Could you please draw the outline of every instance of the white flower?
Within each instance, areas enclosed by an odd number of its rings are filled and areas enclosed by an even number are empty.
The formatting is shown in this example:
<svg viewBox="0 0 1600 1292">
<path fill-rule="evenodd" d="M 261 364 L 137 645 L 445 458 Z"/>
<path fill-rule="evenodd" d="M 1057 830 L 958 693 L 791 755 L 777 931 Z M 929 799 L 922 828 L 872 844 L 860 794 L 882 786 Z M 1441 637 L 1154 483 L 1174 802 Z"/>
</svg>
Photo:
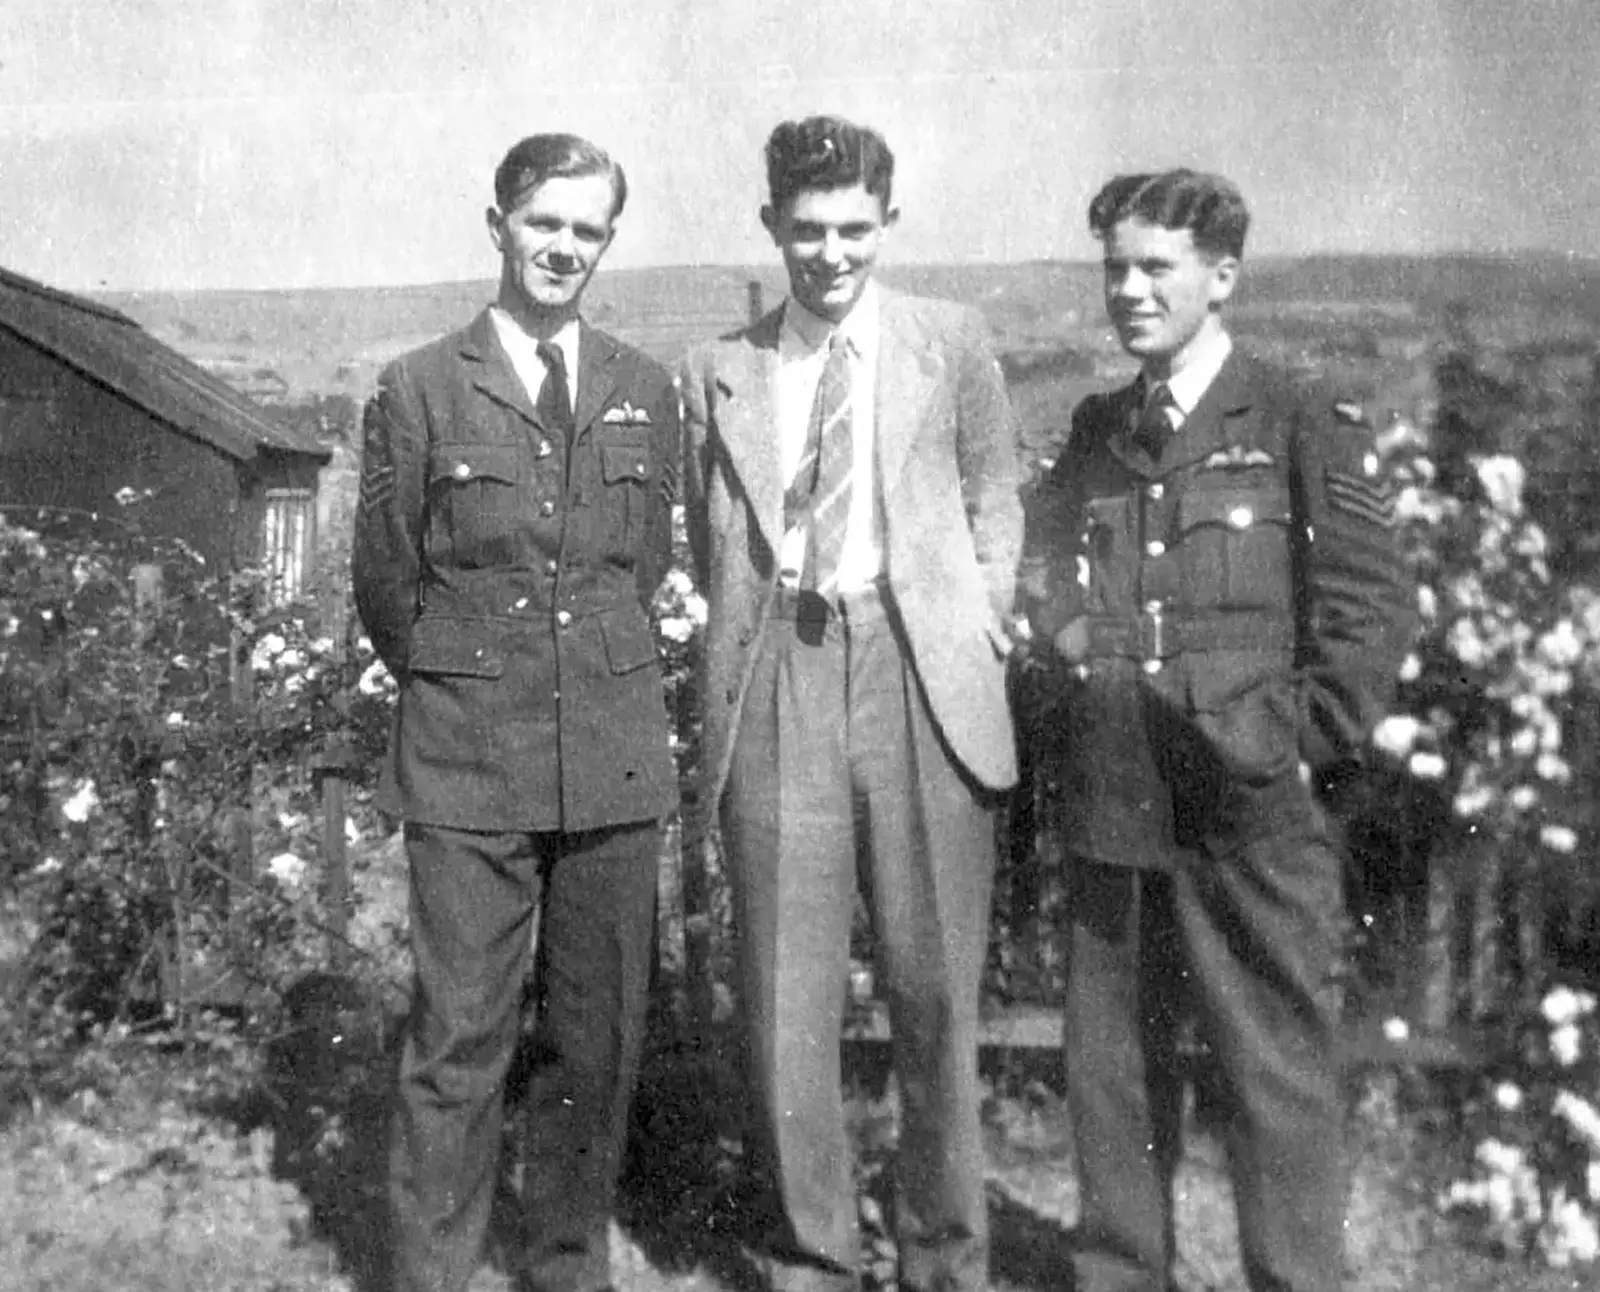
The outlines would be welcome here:
<svg viewBox="0 0 1600 1292">
<path fill-rule="evenodd" d="M 329 636 L 322 636 L 313 640 L 310 644 L 310 650 L 317 654 L 327 654 L 332 652 L 334 645 L 333 639 Z"/>
<path fill-rule="evenodd" d="M 1438 779 L 1444 776 L 1448 768 L 1446 760 L 1437 753 L 1427 752 L 1417 752 L 1412 755 L 1409 761 L 1409 768 L 1412 774 L 1420 779 Z"/>
<path fill-rule="evenodd" d="M 686 596 L 694 590 L 693 580 L 687 572 L 679 568 L 671 568 L 665 577 L 665 583 L 668 590 L 676 596 L 681 597 Z"/>
<path fill-rule="evenodd" d="M 374 660 L 363 672 L 358 682 L 358 690 L 364 695 L 378 695 L 393 687 L 393 683 L 386 667 L 381 660 Z"/>
<path fill-rule="evenodd" d="M 1455 797 L 1453 805 L 1456 815 L 1467 818 L 1479 815 L 1491 805 L 1496 795 L 1492 787 L 1482 782 L 1467 788 L 1463 788 Z"/>
<path fill-rule="evenodd" d="M 99 805 L 100 801 L 94 782 L 86 778 L 78 782 L 71 796 L 61 804 L 62 815 L 70 822 L 81 824 L 86 821 Z"/>
<path fill-rule="evenodd" d="M 63 864 L 57 856 L 47 855 L 35 867 L 33 873 L 40 876 L 51 874 L 59 871 L 63 868 Z"/>
<path fill-rule="evenodd" d="M 1553 1028 L 1550 1035 L 1550 1047 L 1552 1055 L 1560 1066 L 1568 1067 L 1573 1066 L 1579 1059 L 1582 1049 L 1582 1034 L 1576 1023 L 1568 1022 Z"/>
<path fill-rule="evenodd" d="M 271 667 L 273 663 L 286 649 L 287 643 L 281 635 L 275 632 L 270 632 L 263 635 L 257 642 L 252 652 L 252 666 L 259 671 L 263 671 Z"/>
<path fill-rule="evenodd" d="M 708 617 L 708 607 L 706 601 L 697 593 L 691 593 L 684 598 L 684 611 L 686 616 L 698 627 L 706 625 Z"/>
<path fill-rule="evenodd" d="M 1571 780 L 1571 768 L 1559 755 L 1552 753 L 1542 753 L 1535 764 L 1537 773 L 1542 779 L 1559 784 L 1564 784 Z"/>
<path fill-rule="evenodd" d="M 1426 584 L 1420 584 L 1417 589 L 1417 603 L 1420 616 L 1425 623 L 1430 623 L 1437 617 L 1437 596 L 1432 587 Z"/>
<path fill-rule="evenodd" d="M 1503 1110 L 1509 1112 L 1516 1112 L 1521 1106 L 1524 1099 L 1523 1094 L 1519 1087 L 1510 1081 L 1502 1081 L 1494 1088 L 1493 1097 L 1496 1105 Z"/>
<path fill-rule="evenodd" d="M 113 496 L 118 505 L 128 506 L 138 500 L 139 492 L 130 486 L 123 486 L 117 490 Z"/>
<path fill-rule="evenodd" d="M 1541 637 L 1538 644 L 1539 653 L 1552 664 L 1569 668 L 1583 657 L 1584 646 L 1571 619 L 1563 618 L 1548 632 Z"/>
<path fill-rule="evenodd" d="M 1385 1038 L 1392 1043 L 1400 1043 L 1406 1041 L 1409 1037 L 1409 1026 L 1405 1019 L 1398 1017 L 1390 1017 L 1383 1022 L 1382 1031 Z"/>
<path fill-rule="evenodd" d="M 308 658 L 305 652 L 298 648 L 287 648 L 278 656 L 277 665 L 285 670 L 299 669 L 305 667 L 308 662 Z"/>
<path fill-rule="evenodd" d="M 1411 714 L 1390 714 L 1381 720 L 1374 729 L 1372 740 L 1378 748 L 1397 757 L 1404 757 L 1410 753 L 1425 729 L 1424 724 Z"/>
<path fill-rule="evenodd" d="M 1420 657 L 1413 651 L 1407 655 L 1403 661 L 1398 672 L 1398 680 L 1402 682 L 1411 682 L 1420 677 L 1422 670 L 1422 663 Z"/>
<path fill-rule="evenodd" d="M 1510 801 L 1513 808 L 1518 811 L 1527 811 L 1536 805 L 1539 799 L 1539 792 L 1537 788 L 1530 785 L 1522 784 L 1514 788 L 1510 796 Z"/>
<path fill-rule="evenodd" d="M 1546 825 L 1540 829 L 1540 841 L 1543 846 L 1555 852 L 1570 854 L 1577 848 L 1577 835 L 1572 828 L 1560 825 Z"/>
<path fill-rule="evenodd" d="M 286 887 L 297 888 L 306 877 L 307 863 L 291 852 L 284 852 L 273 857 L 267 863 L 267 870 L 275 880 Z"/>
<path fill-rule="evenodd" d="M 1591 1159 L 1586 1170 L 1586 1190 L 1590 1201 L 1600 1202 L 1600 1158 Z"/>
<path fill-rule="evenodd" d="M 1552 1193 L 1550 1219 L 1539 1235 L 1539 1247 L 1549 1265 L 1556 1268 L 1565 1268 L 1573 1263 L 1588 1264 L 1600 1256 L 1600 1229 L 1578 1200 L 1568 1197 L 1563 1189 L 1558 1188 Z"/>
<path fill-rule="evenodd" d="M 1482 457 L 1475 464 L 1477 476 L 1491 505 L 1498 511 L 1507 515 L 1520 515 L 1522 507 L 1521 497 L 1525 476 L 1524 467 L 1515 457 L 1501 454 Z"/>
<path fill-rule="evenodd" d="M 1532 756 L 1537 751 L 1539 744 L 1539 733 L 1533 726 L 1523 726 L 1516 731 L 1510 741 L 1510 750 L 1515 756 L 1524 758 Z"/>
<path fill-rule="evenodd" d="M 180 730 L 187 726 L 187 720 L 184 714 L 178 711 L 173 711 L 167 716 L 165 725 L 170 730 Z"/>
<path fill-rule="evenodd" d="M 361 839 L 361 833 L 354 820 L 347 816 L 345 822 L 345 834 L 347 845 L 357 845 Z"/>
<path fill-rule="evenodd" d="M 1546 1021 L 1554 1027 L 1580 1018 L 1585 1012 L 1583 998 L 1587 993 L 1581 994 L 1564 985 L 1560 985 L 1551 989 L 1541 1001 L 1541 1012 Z"/>
<path fill-rule="evenodd" d="M 1595 1151 L 1600 1151 L 1600 1113 L 1587 1101 L 1567 1090 L 1561 1090 L 1552 1103 L 1552 1113 L 1566 1121 L 1573 1131 Z M 1570 1023 L 1562 1026 L 1576 1029 L 1576 1025 Z"/>
<path fill-rule="evenodd" d="M 1477 624 L 1470 617 L 1453 621 L 1447 634 L 1447 643 L 1452 653 L 1463 663 L 1470 667 L 1483 667 L 1488 663 L 1494 651 L 1479 631 Z"/>
<path fill-rule="evenodd" d="M 694 635 L 695 625 L 688 617 L 671 616 L 662 618 L 659 622 L 659 628 L 661 635 L 669 640 L 680 644 L 688 642 Z"/>
</svg>

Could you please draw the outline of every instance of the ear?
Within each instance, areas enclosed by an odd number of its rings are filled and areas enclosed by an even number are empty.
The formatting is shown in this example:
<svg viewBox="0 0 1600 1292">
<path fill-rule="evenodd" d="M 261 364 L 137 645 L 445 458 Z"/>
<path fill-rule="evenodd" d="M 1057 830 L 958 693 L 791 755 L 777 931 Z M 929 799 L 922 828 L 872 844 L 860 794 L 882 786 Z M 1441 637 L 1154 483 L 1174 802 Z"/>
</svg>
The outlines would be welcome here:
<svg viewBox="0 0 1600 1292">
<path fill-rule="evenodd" d="M 769 204 L 760 207 L 760 219 L 763 226 L 776 243 L 778 239 L 779 216 L 775 208 Z"/>
<path fill-rule="evenodd" d="M 1237 282 L 1241 266 L 1238 258 L 1224 255 L 1220 257 L 1213 263 L 1208 298 L 1211 305 L 1217 307 L 1224 303 L 1231 295 Z"/>
<path fill-rule="evenodd" d="M 882 223 L 882 231 L 886 235 L 895 228 L 900 218 L 900 210 L 896 207 L 891 207 L 885 212 Z"/>
<path fill-rule="evenodd" d="M 504 216 L 497 207 L 491 205 L 485 209 L 485 218 L 491 240 L 497 252 L 504 253 Z"/>
</svg>

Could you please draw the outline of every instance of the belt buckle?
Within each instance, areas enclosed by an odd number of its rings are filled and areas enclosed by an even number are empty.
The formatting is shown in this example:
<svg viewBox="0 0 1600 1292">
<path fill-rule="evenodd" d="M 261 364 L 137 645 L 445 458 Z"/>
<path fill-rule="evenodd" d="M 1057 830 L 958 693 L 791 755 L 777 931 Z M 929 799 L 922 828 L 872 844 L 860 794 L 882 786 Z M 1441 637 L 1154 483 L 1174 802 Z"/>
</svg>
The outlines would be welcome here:
<svg viewBox="0 0 1600 1292">
<path fill-rule="evenodd" d="M 1166 653 L 1166 629 L 1162 612 L 1158 610 L 1141 612 L 1139 619 L 1139 649 L 1144 662 L 1164 660 Z"/>
</svg>

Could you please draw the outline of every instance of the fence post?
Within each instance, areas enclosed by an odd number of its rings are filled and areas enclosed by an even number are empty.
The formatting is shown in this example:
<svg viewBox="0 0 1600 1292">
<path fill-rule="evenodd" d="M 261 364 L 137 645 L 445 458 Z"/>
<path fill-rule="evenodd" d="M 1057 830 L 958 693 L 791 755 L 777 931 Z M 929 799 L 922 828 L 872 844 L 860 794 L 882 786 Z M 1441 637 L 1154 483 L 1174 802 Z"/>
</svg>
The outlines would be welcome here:
<svg viewBox="0 0 1600 1292">
<path fill-rule="evenodd" d="M 322 857 L 328 933 L 328 958 L 331 969 L 340 974 L 348 969 L 349 953 L 348 932 L 351 890 L 346 841 L 346 806 L 345 783 L 354 755 L 342 733 L 331 735 L 313 770 L 314 779 L 319 782 L 323 819 Z M 331 666 L 343 689 L 348 682 L 348 608 L 344 595 L 330 598 L 327 627 L 333 643 Z"/>
</svg>

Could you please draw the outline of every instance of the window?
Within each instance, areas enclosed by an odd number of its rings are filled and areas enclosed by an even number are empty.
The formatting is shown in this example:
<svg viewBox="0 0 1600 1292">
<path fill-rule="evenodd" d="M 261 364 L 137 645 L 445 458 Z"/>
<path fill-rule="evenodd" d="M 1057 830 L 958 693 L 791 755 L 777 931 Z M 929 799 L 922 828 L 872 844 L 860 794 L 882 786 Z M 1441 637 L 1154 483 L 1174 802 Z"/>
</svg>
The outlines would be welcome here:
<svg viewBox="0 0 1600 1292">
<path fill-rule="evenodd" d="M 268 600 L 274 605 L 284 605 L 301 597 L 305 592 L 310 570 L 315 526 L 315 492 L 308 489 L 269 489 L 266 494 L 263 536 L 263 563 L 265 568 Z"/>
</svg>

